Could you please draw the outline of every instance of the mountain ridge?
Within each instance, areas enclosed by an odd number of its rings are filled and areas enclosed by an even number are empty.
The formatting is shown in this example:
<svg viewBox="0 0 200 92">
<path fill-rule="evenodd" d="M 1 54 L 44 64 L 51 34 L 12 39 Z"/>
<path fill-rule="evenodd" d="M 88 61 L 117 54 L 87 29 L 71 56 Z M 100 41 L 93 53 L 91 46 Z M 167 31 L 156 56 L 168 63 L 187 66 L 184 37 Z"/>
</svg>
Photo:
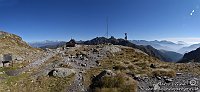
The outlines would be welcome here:
<svg viewBox="0 0 200 92">
<path fill-rule="evenodd" d="M 97 37 L 91 40 L 86 41 L 82 44 L 90 45 L 94 45 L 101 44 L 110 43 L 114 45 L 119 45 L 131 47 L 136 48 L 146 53 L 151 56 L 155 57 L 163 61 L 171 62 L 175 60 L 174 59 L 170 57 L 169 57 L 162 52 L 156 49 L 149 45 L 145 46 L 141 45 L 137 45 L 127 40 L 121 39 L 117 39 L 112 36 L 111 38 L 99 37 Z"/>
<path fill-rule="evenodd" d="M 180 53 L 184 53 L 182 54 L 187 53 L 191 51 L 195 50 L 200 47 L 200 42 L 199 44 L 195 44 L 185 47 L 182 48 L 177 51 Z"/>
<path fill-rule="evenodd" d="M 38 48 L 42 47 L 49 46 L 57 45 L 61 43 L 64 43 L 66 41 L 57 41 L 45 40 L 45 41 L 31 42 L 28 43 L 30 46 Z"/>
<path fill-rule="evenodd" d="M 194 62 L 199 62 L 200 64 L 200 56 L 199 58 L 200 54 L 200 47 L 198 48 L 197 49 L 190 52 L 184 54 L 183 58 L 179 61 L 177 62 L 181 63 L 185 63 Z"/>
</svg>

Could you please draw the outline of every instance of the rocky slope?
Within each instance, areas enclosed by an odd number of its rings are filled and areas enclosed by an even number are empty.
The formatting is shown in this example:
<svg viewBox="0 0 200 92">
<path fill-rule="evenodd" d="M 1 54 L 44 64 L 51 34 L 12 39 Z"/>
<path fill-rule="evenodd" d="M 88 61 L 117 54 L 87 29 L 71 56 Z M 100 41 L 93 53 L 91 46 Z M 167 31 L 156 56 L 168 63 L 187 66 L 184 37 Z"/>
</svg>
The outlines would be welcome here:
<svg viewBox="0 0 200 92">
<path fill-rule="evenodd" d="M 189 52 L 185 54 L 184 54 L 183 58 L 178 62 L 182 63 L 195 62 L 196 62 L 200 63 L 200 56 L 199 58 L 200 54 L 200 48 L 197 48 L 196 50 Z"/>
<path fill-rule="evenodd" d="M 158 50 L 160 51 L 165 54 L 162 54 L 170 58 L 171 60 L 172 58 L 172 62 L 176 62 L 182 59 L 183 55 L 182 54 L 171 51 L 162 50 Z"/>
<path fill-rule="evenodd" d="M 0 31 L 0 41 L 1 45 L 0 46 L 1 50 L 0 54 L 5 53 L 13 53 L 18 54 L 23 53 L 28 50 L 36 51 L 37 49 L 30 47 L 26 42 L 22 40 L 22 38 L 14 34 L 11 34 L 6 32 Z"/>
<path fill-rule="evenodd" d="M 9 33 L 1 31 L 0 32 L 0 60 L 2 60 L 4 54 L 12 54 L 13 60 L 15 60 L 17 62 L 21 62 L 27 60 L 25 61 L 30 61 L 30 60 L 34 58 L 29 56 L 33 56 L 37 54 L 35 53 L 40 53 L 41 51 L 40 49 L 36 49 L 31 47 L 25 42 L 22 39 L 22 38 L 14 34 Z M 30 58 L 27 58 L 28 57 Z"/>
</svg>

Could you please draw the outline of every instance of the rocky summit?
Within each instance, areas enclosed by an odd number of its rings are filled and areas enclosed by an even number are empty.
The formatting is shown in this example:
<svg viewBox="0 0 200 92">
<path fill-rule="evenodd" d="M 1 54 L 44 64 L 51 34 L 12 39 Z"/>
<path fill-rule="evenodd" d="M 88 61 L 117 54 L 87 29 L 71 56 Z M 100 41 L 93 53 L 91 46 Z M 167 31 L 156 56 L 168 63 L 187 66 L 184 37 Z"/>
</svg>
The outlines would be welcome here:
<svg viewBox="0 0 200 92">
<path fill-rule="evenodd" d="M 53 49 L 46 48 L 41 49 L 32 47 L 22 40 L 22 38 L 16 35 L 4 32 L 0 32 L 0 45 L 1 65 L 4 61 L 4 65 L 0 66 L 0 91 L 3 92 L 113 92 L 111 91 L 118 92 L 185 92 L 183 91 L 189 92 L 198 91 L 200 86 L 200 70 L 200 63 L 180 63 L 164 62 L 154 55 L 150 55 L 149 53 L 156 53 L 151 50 L 146 50 L 152 47 L 142 47 L 129 43 L 124 40 L 120 39 L 110 38 L 110 40 L 103 39 L 101 40 L 93 40 L 78 44 L 73 40 L 70 41 L 63 45 Z M 8 54 L 12 54 L 12 60 L 5 61 L 4 56 Z"/>
</svg>

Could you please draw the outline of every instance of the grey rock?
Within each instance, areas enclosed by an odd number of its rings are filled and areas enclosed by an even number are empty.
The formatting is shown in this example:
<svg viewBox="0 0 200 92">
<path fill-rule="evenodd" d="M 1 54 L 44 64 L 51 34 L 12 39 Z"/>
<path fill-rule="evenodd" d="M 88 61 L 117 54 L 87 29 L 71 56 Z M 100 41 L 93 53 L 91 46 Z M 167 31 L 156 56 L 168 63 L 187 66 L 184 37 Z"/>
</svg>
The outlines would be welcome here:
<svg viewBox="0 0 200 92">
<path fill-rule="evenodd" d="M 87 56 L 87 52 L 85 51 L 81 51 L 80 54 L 84 56 Z"/>
<path fill-rule="evenodd" d="M 81 66 L 86 67 L 88 65 L 86 64 L 81 64 Z"/>
<path fill-rule="evenodd" d="M 139 75 L 135 75 L 133 76 L 135 80 L 140 81 L 141 79 L 141 75 L 137 74 Z"/>
<path fill-rule="evenodd" d="M 95 61 L 97 66 L 101 66 L 101 64 L 98 60 L 96 61 Z"/>
<path fill-rule="evenodd" d="M 93 53 L 98 53 L 100 51 L 97 49 L 93 49 Z"/>
<path fill-rule="evenodd" d="M 161 78 L 163 77 L 157 76 L 155 77 L 159 80 L 163 79 Z"/>
<path fill-rule="evenodd" d="M 182 73 L 176 73 L 177 76 L 182 75 Z"/>
<path fill-rule="evenodd" d="M 156 91 L 160 89 L 159 83 L 155 84 L 153 84 L 153 90 Z"/>
<path fill-rule="evenodd" d="M 173 78 L 166 78 L 165 81 L 167 83 L 173 82 Z"/>
<path fill-rule="evenodd" d="M 102 48 L 102 50 L 108 52 L 106 51 L 113 53 L 122 51 L 121 50 L 121 49 L 115 46 L 106 46 Z"/>
<path fill-rule="evenodd" d="M 90 60 L 89 59 L 85 57 L 82 57 L 81 60 L 86 61 Z"/>
<path fill-rule="evenodd" d="M 93 76 L 92 79 L 92 84 L 90 86 L 91 88 L 95 88 L 97 85 L 98 87 L 104 77 L 113 77 L 117 75 L 111 70 L 105 70 L 103 71 L 99 74 L 97 76 Z"/>
<path fill-rule="evenodd" d="M 95 76 L 94 80 L 101 80 L 102 77 L 107 76 L 115 76 L 116 74 L 111 70 L 105 70 L 103 71 L 102 71 L 99 75 Z"/>
<path fill-rule="evenodd" d="M 18 61 L 22 61 L 25 60 L 21 57 L 16 57 L 16 60 Z"/>
<path fill-rule="evenodd" d="M 72 74 L 73 74 L 77 73 L 72 69 L 64 68 L 56 68 L 50 72 L 49 73 L 50 76 L 58 77 L 62 77 L 63 78 L 68 76 Z"/>
<path fill-rule="evenodd" d="M 155 64 L 151 64 L 150 67 L 152 68 L 156 68 L 156 65 Z"/>
</svg>

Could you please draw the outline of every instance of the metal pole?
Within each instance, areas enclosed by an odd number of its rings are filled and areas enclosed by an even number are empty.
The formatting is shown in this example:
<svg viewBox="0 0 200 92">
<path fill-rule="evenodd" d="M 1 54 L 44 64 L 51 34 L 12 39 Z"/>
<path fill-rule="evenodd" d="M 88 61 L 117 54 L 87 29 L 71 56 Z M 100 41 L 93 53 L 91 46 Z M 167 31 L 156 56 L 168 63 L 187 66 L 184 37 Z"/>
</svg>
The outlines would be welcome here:
<svg viewBox="0 0 200 92">
<path fill-rule="evenodd" d="M 108 39 L 108 32 L 109 28 L 108 21 L 108 16 L 106 20 L 107 24 L 107 33 L 106 34 Z"/>
</svg>

